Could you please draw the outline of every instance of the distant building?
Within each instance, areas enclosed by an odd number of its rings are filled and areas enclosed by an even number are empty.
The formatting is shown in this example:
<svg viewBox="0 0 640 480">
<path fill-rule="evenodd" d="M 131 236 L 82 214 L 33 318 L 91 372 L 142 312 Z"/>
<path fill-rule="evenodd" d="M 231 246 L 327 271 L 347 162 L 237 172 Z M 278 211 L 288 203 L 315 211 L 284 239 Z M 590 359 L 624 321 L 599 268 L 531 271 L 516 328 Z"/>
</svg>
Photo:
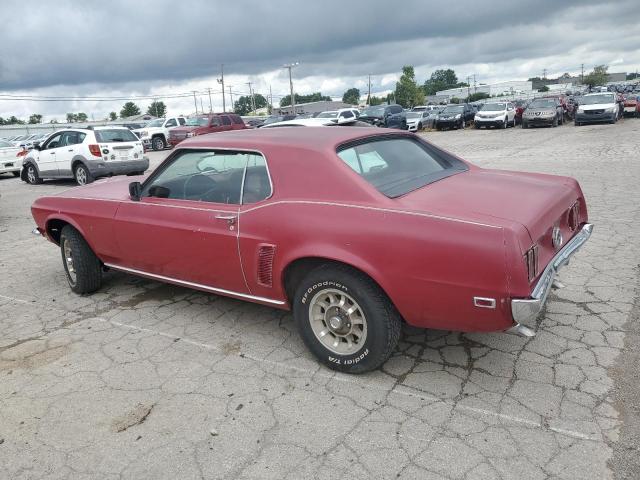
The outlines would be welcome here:
<svg viewBox="0 0 640 480">
<path fill-rule="evenodd" d="M 491 96 L 519 94 L 527 94 L 533 91 L 532 85 L 532 81 L 506 81 L 489 84 L 483 84 L 467 87 L 459 87 L 436 92 L 436 96 L 452 98 L 466 98 L 470 94 L 483 92 Z"/>
<path fill-rule="evenodd" d="M 300 103 L 295 105 L 295 114 L 301 114 L 318 113 L 330 110 L 336 110 L 344 108 L 352 108 L 355 106 L 341 101 L 317 101 L 319 102 Z M 291 106 L 289 106 L 273 108 L 273 114 L 278 115 L 292 114 L 293 110 Z"/>
</svg>

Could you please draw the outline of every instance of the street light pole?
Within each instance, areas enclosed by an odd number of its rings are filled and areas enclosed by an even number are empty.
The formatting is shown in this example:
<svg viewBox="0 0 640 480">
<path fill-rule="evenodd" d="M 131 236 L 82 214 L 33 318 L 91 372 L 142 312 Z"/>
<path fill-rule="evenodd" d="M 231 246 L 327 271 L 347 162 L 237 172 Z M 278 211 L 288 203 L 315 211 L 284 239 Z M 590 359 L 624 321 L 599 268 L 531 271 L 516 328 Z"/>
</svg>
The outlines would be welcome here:
<svg viewBox="0 0 640 480">
<path fill-rule="evenodd" d="M 192 91 L 194 99 L 195 110 L 196 116 L 198 113 L 197 104 L 196 95 L 196 91 Z"/>
<path fill-rule="evenodd" d="M 222 93 L 223 107 L 223 112 L 226 112 L 225 96 L 224 85 L 224 68 L 223 70 L 224 65 L 222 63 L 221 66 L 221 78 L 217 80 L 219 84 L 221 84 Z"/>
<path fill-rule="evenodd" d="M 299 65 L 299 61 L 291 64 L 286 64 L 282 67 L 288 69 L 290 85 L 290 94 L 291 100 L 292 114 L 294 115 L 296 114 L 295 109 L 295 100 L 293 88 L 292 78 L 292 74 L 291 69 Z"/>
<path fill-rule="evenodd" d="M 252 110 L 254 115 L 255 115 L 255 103 L 254 96 L 251 85 L 252 85 L 251 82 L 249 82 L 245 83 L 249 86 L 249 90 L 251 101 Z"/>
<path fill-rule="evenodd" d="M 233 103 L 232 85 L 227 85 L 227 87 L 229 90 L 231 106 L 232 113 L 233 112 L 235 111 L 234 101 Z"/>
</svg>

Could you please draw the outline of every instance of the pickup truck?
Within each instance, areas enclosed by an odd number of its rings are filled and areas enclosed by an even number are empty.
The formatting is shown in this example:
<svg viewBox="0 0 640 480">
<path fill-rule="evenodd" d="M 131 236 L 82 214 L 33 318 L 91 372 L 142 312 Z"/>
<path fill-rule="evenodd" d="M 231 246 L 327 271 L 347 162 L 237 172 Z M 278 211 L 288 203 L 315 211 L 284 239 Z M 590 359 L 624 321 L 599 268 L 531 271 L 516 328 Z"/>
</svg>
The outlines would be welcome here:
<svg viewBox="0 0 640 480">
<path fill-rule="evenodd" d="M 230 113 L 213 113 L 211 114 L 204 114 L 189 118 L 184 126 L 178 127 L 171 130 L 169 137 L 169 144 L 173 147 L 185 139 L 200 135 L 231 130 L 246 129 L 247 127 L 242 119 L 239 115 Z"/>
<path fill-rule="evenodd" d="M 162 150 L 168 146 L 169 133 L 170 129 L 187 124 L 185 117 L 169 117 L 167 118 L 160 118 L 150 122 L 142 128 L 133 130 L 134 134 L 141 140 L 145 149 L 153 148 L 153 150 Z"/>
</svg>

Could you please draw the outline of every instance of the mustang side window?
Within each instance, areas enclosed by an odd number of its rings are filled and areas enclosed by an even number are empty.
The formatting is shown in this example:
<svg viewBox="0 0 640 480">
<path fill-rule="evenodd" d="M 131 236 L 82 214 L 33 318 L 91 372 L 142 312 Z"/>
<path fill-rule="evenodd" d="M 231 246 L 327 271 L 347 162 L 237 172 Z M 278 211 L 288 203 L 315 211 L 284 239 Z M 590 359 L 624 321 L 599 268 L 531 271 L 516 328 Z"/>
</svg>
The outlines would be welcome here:
<svg viewBox="0 0 640 480">
<path fill-rule="evenodd" d="M 245 172 L 245 168 L 258 170 L 261 166 L 266 169 L 262 156 L 249 152 L 217 151 L 188 151 L 180 154 L 144 188 L 143 196 L 232 204 L 240 204 L 241 198 L 242 183 Z M 253 187 L 257 193 L 248 195 L 251 201 L 259 201 L 258 197 L 263 193 L 262 183 L 252 182 L 258 187 Z M 266 196 L 270 195 L 270 183 L 268 183 L 269 190 Z"/>
</svg>

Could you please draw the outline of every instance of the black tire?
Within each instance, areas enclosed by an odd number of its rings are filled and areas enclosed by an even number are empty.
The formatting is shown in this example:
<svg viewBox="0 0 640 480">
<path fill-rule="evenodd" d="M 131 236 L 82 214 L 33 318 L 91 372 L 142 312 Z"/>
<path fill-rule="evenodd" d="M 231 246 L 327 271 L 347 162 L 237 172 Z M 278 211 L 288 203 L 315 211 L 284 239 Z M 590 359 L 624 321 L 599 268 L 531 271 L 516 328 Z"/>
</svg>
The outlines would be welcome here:
<svg viewBox="0 0 640 480">
<path fill-rule="evenodd" d="M 523 121 L 520 128 L 525 129 L 529 128 L 529 126 L 527 122 Z"/>
<path fill-rule="evenodd" d="M 480 127 L 480 125 L 475 122 L 474 123 L 474 129 L 479 129 Z"/>
<path fill-rule="evenodd" d="M 504 119 L 502 128 L 505 129 L 509 128 L 508 127 L 508 117 L 504 117 L 506 118 Z"/>
<path fill-rule="evenodd" d="M 581 126 L 581 123 L 576 120 L 574 122 L 575 127 L 576 126 Z"/>
<path fill-rule="evenodd" d="M 94 292 L 100 288 L 102 278 L 101 265 L 100 261 L 79 232 L 71 226 L 67 225 L 62 229 L 60 239 L 60 246 L 63 264 L 68 282 L 72 291 L 79 294 L 84 294 Z M 71 255 L 71 266 L 73 269 L 73 273 L 69 271 L 70 266 L 65 255 L 65 249 L 68 244 Z"/>
<path fill-rule="evenodd" d="M 564 125 L 564 113 L 561 113 L 560 118 L 559 124 L 562 125 Z"/>
<path fill-rule="evenodd" d="M 462 129 L 465 129 L 466 127 L 466 123 L 465 119 L 462 119 L 460 123 L 460 127 L 458 128 Z"/>
<path fill-rule="evenodd" d="M 84 164 L 80 163 L 74 168 L 74 177 L 78 185 L 86 185 L 93 182 L 95 180 L 88 168 Z"/>
<path fill-rule="evenodd" d="M 424 127 L 423 127 L 422 123 L 419 123 L 417 127 L 417 131 L 422 131 Z"/>
<path fill-rule="evenodd" d="M 557 114 L 554 118 L 552 125 L 553 128 L 554 126 L 554 128 L 558 126 L 558 122 L 559 122 Z"/>
<path fill-rule="evenodd" d="M 25 168 L 26 168 L 25 178 L 27 183 L 34 185 L 43 183 L 43 181 L 40 177 L 37 168 L 33 164 L 29 163 Z"/>
<path fill-rule="evenodd" d="M 12 173 L 14 177 L 20 177 L 20 171 L 13 171 Z"/>
<path fill-rule="evenodd" d="M 394 306 L 380 287 L 364 274 L 347 266 L 335 265 L 323 265 L 309 272 L 299 285 L 292 300 L 293 314 L 303 341 L 320 362 L 332 369 L 347 373 L 362 373 L 376 369 L 386 361 L 396 348 L 400 336 L 401 326 L 401 318 Z M 359 306 L 365 319 L 367 334 L 359 349 L 349 354 L 342 354 L 331 351 L 319 340 L 311 325 L 310 318 L 313 298 L 324 290 L 323 287 L 343 292 L 351 297 Z M 327 334 L 335 338 L 332 332 Z M 351 317 L 345 317 L 345 322 Z"/>
<path fill-rule="evenodd" d="M 161 136 L 157 136 L 152 138 L 152 147 L 154 151 L 158 151 L 162 150 L 166 147 L 166 143 L 163 137 Z"/>
</svg>

